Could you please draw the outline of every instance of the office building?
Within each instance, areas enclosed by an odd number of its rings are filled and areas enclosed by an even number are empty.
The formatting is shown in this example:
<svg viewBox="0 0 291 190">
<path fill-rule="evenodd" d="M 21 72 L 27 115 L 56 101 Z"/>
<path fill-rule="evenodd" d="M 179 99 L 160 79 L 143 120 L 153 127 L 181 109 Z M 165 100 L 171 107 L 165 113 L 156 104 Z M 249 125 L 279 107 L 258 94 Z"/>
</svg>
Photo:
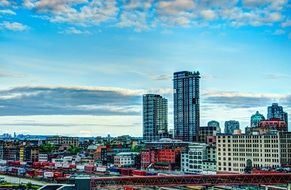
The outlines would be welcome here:
<svg viewBox="0 0 291 190">
<path fill-rule="evenodd" d="M 200 73 L 196 72 L 183 71 L 181 72 L 175 72 L 173 77 L 174 99 L 174 138 L 185 141 L 198 141 L 199 130 L 200 124 L 200 105 L 199 101 L 200 97 L 199 87 Z"/>
<path fill-rule="evenodd" d="M 229 120 L 231 121 L 226 121 L 225 124 L 225 128 L 224 130 L 225 134 L 233 134 L 235 130 L 239 130 L 240 128 L 239 122 L 234 120 Z"/>
<path fill-rule="evenodd" d="M 213 121 L 209 121 L 207 125 L 209 127 L 216 127 L 217 130 L 216 131 L 217 133 L 221 133 L 221 130 L 220 125 L 218 121 L 212 120 Z"/>
<path fill-rule="evenodd" d="M 290 135 L 290 133 L 282 132 L 272 132 L 274 133 L 263 134 L 247 135 L 243 134 L 239 135 L 226 135 L 221 134 L 217 135 L 217 172 L 227 172 L 244 173 L 246 168 L 277 168 L 283 165 L 291 162 L 291 153 L 290 155 L 291 148 Z"/>
<path fill-rule="evenodd" d="M 279 119 L 286 122 L 288 128 L 288 113 L 284 112 L 283 107 L 278 105 L 277 103 L 273 103 L 272 106 L 269 106 L 268 109 L 267 119 L 270 120 L 275 119 Z"/>
<path fill-rule="evenodd" d="M 143 137 L 146 142 L 156 141 L 162 138 L 168 137 L 167 135 L 168 133 L 167 129 L 168 125 L 167 120 L 168 114 L 167 103 L 167 99 L 166 99 L 159 95 L 153 94 L 147 94 L 143 95 Z"/>
<path fill-rule="evenodd" d="M 213 137 L 216 136 L 217 132 L 217 127 L 215 126 L 202 126 L 204 127 L 200 127 L 199 130 L 199 142 L 202 143 L 207 143 L 207 139 L 209 139 L 209 137 Z"/>
<path fill-rule="evenodd" d="M 281 164 L 284 166 L 291 165 L 291 132 L 280 132 L 279 135 L 280 139 L 280 143 L 281 159 Z"/>
</svg>

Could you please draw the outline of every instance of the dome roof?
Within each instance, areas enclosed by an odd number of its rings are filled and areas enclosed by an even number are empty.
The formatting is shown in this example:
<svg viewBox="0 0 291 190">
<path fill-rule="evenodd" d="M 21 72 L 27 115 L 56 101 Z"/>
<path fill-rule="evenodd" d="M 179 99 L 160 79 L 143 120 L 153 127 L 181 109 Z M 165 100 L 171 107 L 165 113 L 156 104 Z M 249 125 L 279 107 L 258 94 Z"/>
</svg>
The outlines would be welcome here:
<svg viewBox="0 0 291 190">
<path fill-rule="evenodd" d="M 252 115 L 251 118 L 251 127 L 258 127 L 258 125 L 261 121 L 265 120 L 265 118 L 261 113 L 260 115 L 259 111 L 257 111 L 256 114 Z"/>
</svg>

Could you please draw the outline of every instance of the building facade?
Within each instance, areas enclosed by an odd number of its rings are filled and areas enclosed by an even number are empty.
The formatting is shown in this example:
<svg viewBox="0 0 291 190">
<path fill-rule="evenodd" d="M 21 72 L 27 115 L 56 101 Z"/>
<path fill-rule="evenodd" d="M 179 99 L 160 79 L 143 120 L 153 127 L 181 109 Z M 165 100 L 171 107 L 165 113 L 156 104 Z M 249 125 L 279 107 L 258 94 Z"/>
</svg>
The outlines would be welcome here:
<svg viewBox="0 0 291 190">
<path fill-rule="evenodd" d="M 209 127 L 216 127 L 217 131 L 217 133 L 221 133 L 221 130 L 220 125 L 218 121 L 212 120 L 213 121 L 209 121 L 207 125 Z"/>
<path fill-rule="evenodd" d="M 250 124 L 251 128 L 255 128 L 260 126 L 259 125 L 260 122 L 265 120 L 265 117 L 257 111 L 254 115 L 251 116 L 251 119 Z"/>
<path fill-rule="evenodd" d="M 168 117 L 167 99 L 166 99 L 159 95 L 153 94 L 147 94 L 143 95 L 143 136 L 144 140 L 148 142 L 160 140 L 158 139 L 163 138 L 167 137 L 168 131 L 168 121 L 167 117 Z"/>
<path fill-rule="evenodd" d="M 283 166 L 288 165 L 290 166 L 291 164 L 291 132 L 281 132 L 280 134 L 279 132 L 280 138 L 280 143 L 281 159 L 281 163 Z"/>
<path fill-rule="evenodd" d="M 288 127 L 288 113 L 284 112 L 283 107 L 278 105 L 277 103 L 273 103 L 272 106 L 269 106 L 268 109 L 267 119 L 269 120 L 274 119 L 279 119 L 286 122 L 286 123 Z"/>
<path fill-rule="evenodd" d="M 206 160 L 207 160 L 207 152 L 206 150 L 207 144 L 201 143 L 192 143 L 194 144 L 190 144 L 186 150 L 181 154 L 181 171 L 185 173 L 189 173 L 193 174 L 202 173 L 203 171 L 203 161 Z"/>
<path fill-rule="evenodd" d="M 115 156 L 114 157 L 114 165 L 118 167 L 134 167 L 139 161 L 138 159 L 137 161 L 139 154 L 140 153 L 130 152 L 122 152 L 124 153 L 119 153 Z"/>
<path fill-rule="evenodd" d="M 157 148 L 153 149 L 147 149 L 142 151 L 141 154 L 141 167 L 145 169 L 149 168 L 153 168 L 159 170 L 172 170 L 179 169 L 180 167 L 180 155 L 181 149 L 179 148 L 167 148 L 159 149 L 161 148 Z"/>
<path fill-rule="evenodd" d="M 200 124 L 200 93 L 199 89 L 200 73 L 196 72 L 183 71 L 181 72 L 175 72 L 173 80 L 174 96 L 174 138 L 177 139 L 190 142 L 194 141 L 198 141 L 198 137 Z"/>
<path fill-rule="evenodd" d="M 274 168 L 282 166 L 281 165 L 280 138 L 278 133 L 271 134 L 265 134 L 247 135 L 243 134 L 239 135 L 227 135 L 219 134 L 217 137 L 217 172 L 223 172 L 244 173 L 247 166 L 248 168 L 258 167 L 260 168 L 265 167 Z"/>
<path fill-rule="evenodd" d="M 233 134 L 235 130 L 239 130 L 240 129 L 240 125 L 238 121 L 232 120 L 228 121 L 225 122 L 225 126 L 224 133 L 227 134 Z"/>
<path fill-rule="evenodd" d="M 78 147 L 79 145 L 79 139 L 78 137 L 74 137 L 60 136 L 51 136 L 53 137 L 48 137 L 47 139 L 47 143 L 56 145 L 57 146 L 63 145 L 76 146 Z"/>
<path fill-rule="evenodd" d="M 208 137 L 211 137 L 216 136 L 217 132 L 217 127 L 215 126 L 203 126 L 205 127 L 200 127 L 199 130 L 199 142 L 202 143 L 207 143 L 207 141 Z"/>
</svg>

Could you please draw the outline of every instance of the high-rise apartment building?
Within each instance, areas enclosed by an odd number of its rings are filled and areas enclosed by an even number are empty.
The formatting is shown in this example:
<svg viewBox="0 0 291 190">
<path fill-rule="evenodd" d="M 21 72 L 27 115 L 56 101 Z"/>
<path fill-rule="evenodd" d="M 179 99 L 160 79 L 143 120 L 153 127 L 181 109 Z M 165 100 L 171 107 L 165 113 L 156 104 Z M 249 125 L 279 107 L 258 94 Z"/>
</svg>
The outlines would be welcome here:
<svg viewBox="0 0 291 190">
<path fill-rule="evenodd" d="M 283 107 L 278 105 L 277 103 L 273 103 L 272 106 L 269 106 L 268 109 L 267 119 L 269 120 L 274 119 L 279 119 L 286 122 L 286 123 L 288 127 L 288 113 L 287 113 L 283 111 Z"/>
<path fill-rule="evenodd" d="M 235 130 L 239 130 L 240 128 L 239 122 L 234 120 L 229 120 L 231 121 L 226 121 L 225 124 L 225 128 L 224 130 L 225 134 L 233 134 Z"/>
<path fill-rule="evenodd" d="M 200 124 L 200 106 L 199 101 L 200 95 L 199 88 L 200 72 L 195 72 L 183 71 L 181 72 L 175 72 L 173 77 L 174 99 L 174 138 L 185 141 L 198 141 L 198 137 Z"/>
<path fill-rule="evenodd" d="M 144 95 L 143 96 L 143 136 L 144 140 L 148 142 L 160 140 L 158 139 L 162 138 L 167 137 L 168 131 L 167 132 L 168 123 L 167 119 L 168 115 L 167 100 L 161 96 L 156 94 L 146 94 Z"/>
</svg>

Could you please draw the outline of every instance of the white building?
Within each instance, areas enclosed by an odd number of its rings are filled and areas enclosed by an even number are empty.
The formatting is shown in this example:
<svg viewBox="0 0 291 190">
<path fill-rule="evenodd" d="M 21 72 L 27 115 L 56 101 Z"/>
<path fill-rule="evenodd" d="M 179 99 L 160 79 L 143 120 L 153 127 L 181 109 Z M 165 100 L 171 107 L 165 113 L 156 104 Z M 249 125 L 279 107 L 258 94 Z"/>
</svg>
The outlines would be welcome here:
<svg viewBox="0 0 291 190">
<path fill-rule="evenodd" d="M 119 153 L 115 156 L 114 157 L 114 165 L 118 167 L 131 167 L 135 165 L 136 163 L 136 159 L 139 154 L 140 153 L 132 152 L 121 152 L 123 153 Z"/>
<path fill-rule="evenodd" d="M 47 162 L 48 160 L 48 154 L 41 154 L 41 152 L 38 156 L 38 161 L 41 162 Z"/>
<path fill-rule="evenodd" d="M 203 172 L 206 173 L 216 173 L 216 146 L 213 144 L 211 144 L 206 147 L 206 151 L 207 159 L 203 161 L 202 168 L 203 166 Z"/>
<path fill-rule="evenodd" d="M 194 144 L 190 144 L 186 150 L 181 154 L 181 171 L 185 173 L 194 173 L 192 174 L 198 173 L 202 173 L 203 171 L 203 161 L 207 159 L 207 154 L 206 150 L 207 144 L 201 143 L 192 143 Z"/>
<path fill-rule="evenodd" d="M 266 134 L 262 135 L 258 134 L 254 135 L 247 135 L 243 134 L 239 135 L 225 135 L 221 134 L 217 136 L 216 142 L 217 146 L 217 172 L 226 172 L 243 173 L 247 165 L 249 168 L 258 167 L 278 167 L 281 165 L 280 161 L 281 157 L 280 146 L 279 134 L 273 133 L 275 134 Z"/>
</svg>

